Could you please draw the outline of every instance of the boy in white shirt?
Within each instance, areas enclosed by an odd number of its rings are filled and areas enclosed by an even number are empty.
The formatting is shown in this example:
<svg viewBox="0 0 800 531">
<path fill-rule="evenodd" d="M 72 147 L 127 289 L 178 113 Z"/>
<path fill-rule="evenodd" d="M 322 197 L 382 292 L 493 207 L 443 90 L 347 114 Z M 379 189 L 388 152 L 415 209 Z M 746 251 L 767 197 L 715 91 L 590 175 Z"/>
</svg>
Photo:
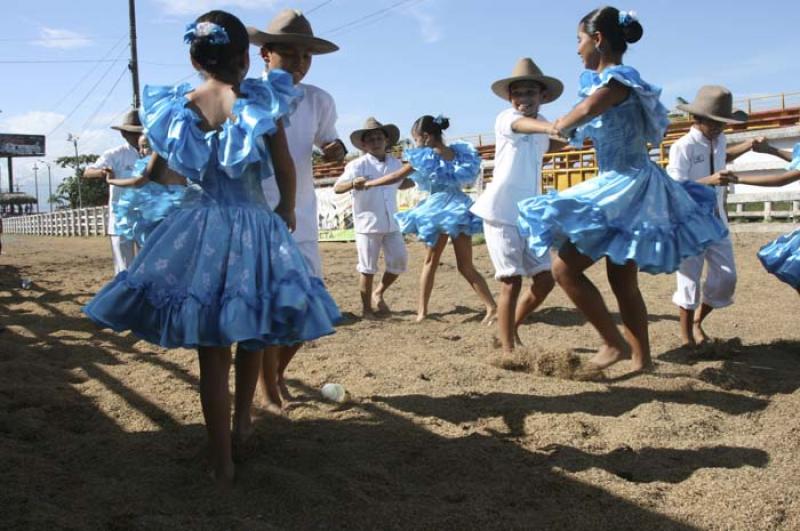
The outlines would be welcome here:
<svg viewBox="0 0 800 531">
<path fill-rule="evenodd" d="M 399 140 L 399 129 L 393 124 L 383 125 L 371 116 L 366 121 L 364 127 L 355 131 L 350 135 L 351 143 L 364 152 L 362 156 L 348 163 L 343 173 L 334 184 L 334 191 L 339 194 L 351 191 L 353 199 L 354 224 L 358 257 L 357 269 L 360 274 L 359 286 L 362 303 L 362 311 L 365 318 L 374 318 L 373 303 L 380 313 L 386 313 L 390 311 L 384 300 L 385 291 L 407 267 L 407 252 L 404 240 L 394 216 L 397 211 L 396 193 L 398 189 L 413 187 L 413 182 L 407 179 L 394 184 L 369 188 L 363 186 L 366 181 L 378 178 L 394 172 L 403 166 L 402 162 L 387 153 L 387 149 Z M 384 254 L 385 271 L 378 287 L 373 291 L 373 279 L 378 270 L 378 259 L 382 249 Z"/>
<path fill-rule="evenodd" d="M 766 151 L 769 147 L 762 136 L 730 147 L 723 132 L 726 124 L 744 123 L 747 119 L 747 114 L 732 108 L 732 94 L 725 87 L 708 85 L 700 88 L 694 101 L 689 104 L 679 104 L 678 108 L 691 114 L 694 122 L 688 133 L 671 145 L 667 173 L 677 181 L 693 181 L 700 184 L 717 187 L 717 215 L 727 224 L 725 205 L 725 185 L 735 180 L 732 172 L 726 169 L 726 164 L 748 151 Z M 709 247 L 700 255 L 688 258 L 683 261 L 677 274 L 677 288 L 672 300 L 680 309 L 681 339 L 686 346 L 694 346 L 708 339 L 702 327 L 703 322 L 714 309 L 722 308 L 732 304 L 737 279 L 731 238 L 727 236 Z M 702 305 L 701 300 L 701 278 L 705 261 L 706 267 L 706 278 L 702 288 Z M 699 315 L 694 314 L 699 307 Z"/>
<path fill-rule="evenodd" d="M 87 167 L 84 173 L 84 178 L 103 178 L 107 181 L 127 178 L 131 176 L 135 162 L 140 158 L 138 143 L 143 130 L 137 110 L 131 110 L 126 114 L 122 124 L 112 127 L 120 132 L 125 140 L 124 144 L 105 152 L 93 163 Z M 117 235 L 115 230 L 116 220 L 114 213 L 114 207 L 119 200 L 124 188 L 109 183 L 109 194 L 107 232 L 111 239 L 112 255 L 115 275 L 127 269 L 135 258 L 136 250 L 134 241 L 122 238 Z"/>
<path fill-rule="evenodd" d="M 544 75 L 529 57 L 518 60 L 510 78 L 501 79 L 492 85 L 492 90 L 500 97 L 511 104 L 511 108 L 502 111 L 497 117 L 495 124 L 495 163 L 492 181 L 470 210 L 483 219 L 486 244 L 496 272 L 494 277 L 502 283 L 498 303 L 498 317 L 499 337 L 504 354 L 510 354 L 519 340 L 517 329 L 524 319 L 542 303 L 554 286 L 549 255 L 539 259 L 528 247 L 517 226 L 518 202 L 540 193 L 543 156 L 547 151 L 564 147 L 562 142 L 552 139 L 546 133 L 551 126 L 539 114 L 539 105 L 557 100 L 563 90 L 563 84 L 557 79 Z M 532 278 L 531 286 L 517 305 L 521 290 L 523 276 Z"/>
</svg>

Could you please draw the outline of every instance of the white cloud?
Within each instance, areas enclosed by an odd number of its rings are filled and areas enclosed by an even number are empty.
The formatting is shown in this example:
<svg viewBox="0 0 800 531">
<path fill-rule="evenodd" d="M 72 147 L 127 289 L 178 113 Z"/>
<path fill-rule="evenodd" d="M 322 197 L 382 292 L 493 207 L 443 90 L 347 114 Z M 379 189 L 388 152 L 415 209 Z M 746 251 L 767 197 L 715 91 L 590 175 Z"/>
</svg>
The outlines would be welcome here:
<svg viewBox="0 0 800 531">
<path fill-rule="evenodd" d="M 71 30 L 42 27 L 40 30 L 40 40 L 34 41 L 35 45 L 48 48 L 69 49 L 84 48 L 92 45 L 93 41 L 87 37 Z"/>
<path fill-rule="evenodd" d="M 198 16 L 203 13 L 215 9 L 268 9 L 273 7 L 277 2 L 277 0 L 155 0 L 162 8 L 167 15 L 191 15 Z"/>
<path fill-rule="evenodd" d="M 419 8 L 415 6 L 408 11 L 411 16 L 418 22 L 420 33 L 425 43 L 435 43 L 441 40 L 443 36 L 443 32 L 436 18 L 431 14 L 423 11 Z"/>
</svg>

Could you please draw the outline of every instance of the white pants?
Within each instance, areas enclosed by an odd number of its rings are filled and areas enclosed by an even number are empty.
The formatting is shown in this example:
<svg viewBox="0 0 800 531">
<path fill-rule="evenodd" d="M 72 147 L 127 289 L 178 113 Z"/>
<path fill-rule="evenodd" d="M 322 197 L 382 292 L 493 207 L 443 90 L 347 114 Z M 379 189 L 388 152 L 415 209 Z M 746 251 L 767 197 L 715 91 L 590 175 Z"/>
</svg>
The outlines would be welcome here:
<svg viewBox="0 0 800 531">
<path fill-rule="evenodd" d="M 495 279 L 499 280 L 505 278 L 516 276 L 532 277 L 540 273 L 551 269 L 551 259 L 549 254 L 538 258 L 528 246 L 516 225 L 496 223 L 484 220 L 483 224 L 485 240 L 489 254 L 495 270 Z"/>
<path fill-rule="evenodd" d="M 319 246 L 319 242 L 315 240 L 311 240 L 309 241 L 295 242 L 298 249 L 303 256 L 310 270 L 312 276 L 322 279 L 323 277 L 323 273 Z"/>
<path fill-rule="evenodd" d="M 685 259 L 681 264 L 677 276 L 677 289 L 673 297 L 673 302 L 680 307 L 689 310 L 696 310 L 701 304 L 701 279 L 704 261 L 707 265 L 706 279 L 702 287 L 702 303 L 714 308 L 722 308 L 733 303 L 733 299 L 737 278 L 735 267 L 732 243 L 729 236 L 707 248 L 703 254 Z"/>
<path fill-rule="evenodd" d="M 406 271 L 408 258 L 405 242 L 402 235 L 399 231 L 387 233 L 356 233 L 356 245 L 358 257 L 357 269 L 361 274 L 375 275 L 378 271 L 378 262 L 381 249 L 383 249 L 386 272 L 398 275 Z"/>
<path fill-rule="evenodd" d="M 133 261 L 135 257 L 135 243 L 131 240 L 125 239 L 115 235 L 110 235 L 114 269 L 115 275 L 127 269 Z"/>
</svg>

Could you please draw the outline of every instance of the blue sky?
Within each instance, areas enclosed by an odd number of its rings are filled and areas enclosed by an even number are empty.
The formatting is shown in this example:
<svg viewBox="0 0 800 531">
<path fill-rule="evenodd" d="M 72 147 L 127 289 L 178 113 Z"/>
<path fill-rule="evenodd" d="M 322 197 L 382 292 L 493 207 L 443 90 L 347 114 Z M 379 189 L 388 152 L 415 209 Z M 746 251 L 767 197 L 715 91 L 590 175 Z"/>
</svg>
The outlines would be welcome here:
<svg viewBox="0 0 800 531">
<path fill-rule="evenodd" d="M 560 78 L 565 83 L 565 96 L 542 109 L 551 120 L 569 109 L 574 100 L 581 65 L 576 53 L 576 27 L 580 18 L 599 3 L 580 0 L 545 2 L 537 0 L 302 0 L 136 0 L 141 84 L 172 84 L 184 78 L 196 83 L 182 39 L 183 27 L 202 12 L 216 7 L 236 13 L 245 23 L 264 27 L 278 10 L 288 7 L 306 10 L 316 33 L 341 45 L 341 52 L 316 58 L 306 82 L 323 87 L 335 96 L 339 112 L 339 132 L 344 139 L 370 115 L 398 125 L 406 137 L 412 121 L 421 114 L 445 114 L 451 118 L 450 137 L 492 131 L 494 116 L 507 105 L 488 89 L 493 80 L 508 76 L 518 57 L 531 56 L 547 74 Z M 0 102 L 0 132 L 47 134 L 48 160 L 71 152 L 72 146 L 66 142 L 67 132 L 80 135 L 79 151 L 98 153 L 119 143 L 120 136 L 108 128 L 130 105 L 131 81 L 126 71 L 128 15 L 126 0 L 29 0 L 5 9 L 0 26 L 0 70 L 3 81 Z M 664 88 L 662 101 L 671 108 L 677 95 L 690 99 L 701 84 L 712 83 L 727 85 L 737 97 L 800 91 L 800 78 L 797 57 L 797 24 L 800 19 L 800 3 L 795 0 L 763 0 L 752 5 L 719 0 L 628 0 L 618 8 L 635 10 L 645 30 L 644 38 L 630 48 L 624 62 L 638 68 L 645 79 Z M 15 180 L 27 193 L 33 193 L 33 158 L 15 160 Z M 258 75 L 263 65 L 254 48 L 250 75 Z M 0 167 L 3 191 L 7 186 L 5 160 Z M 53 168 L 56 181 L 70 172 Z M 44 204 L 46 182 L 40 178 L 40 194 Z"/>
</svg>

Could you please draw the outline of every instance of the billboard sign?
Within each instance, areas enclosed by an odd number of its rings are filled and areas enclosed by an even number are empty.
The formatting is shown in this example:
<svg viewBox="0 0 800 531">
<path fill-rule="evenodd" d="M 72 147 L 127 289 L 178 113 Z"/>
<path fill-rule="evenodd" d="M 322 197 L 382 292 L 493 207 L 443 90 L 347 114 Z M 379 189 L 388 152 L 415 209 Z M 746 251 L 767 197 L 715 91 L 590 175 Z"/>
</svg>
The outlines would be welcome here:
<svg viewBox="0 0 800 531">
<path fill-rule="evenodd" d="M 40 157 L 45 155 L 45 135 L 2 134 L 0 134 L 0 157 L 31 157 L 38 156 Z"/>
</svg>

